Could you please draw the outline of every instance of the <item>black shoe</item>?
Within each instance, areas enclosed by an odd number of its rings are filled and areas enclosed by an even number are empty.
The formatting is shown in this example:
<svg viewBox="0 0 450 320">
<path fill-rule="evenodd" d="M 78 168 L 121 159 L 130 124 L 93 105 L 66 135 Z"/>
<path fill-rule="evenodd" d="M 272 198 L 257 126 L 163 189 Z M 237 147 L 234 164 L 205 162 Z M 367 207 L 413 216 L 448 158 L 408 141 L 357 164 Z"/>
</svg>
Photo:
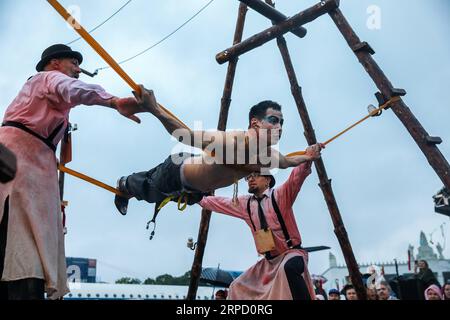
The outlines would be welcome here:
<svg viewBox="0 0 450 320">
<path fill-rule="evenodd" d="M 129 200 L 131 197 L 125 197 L 117 195 L 116 194 L 114 201 L 115 205 L 118 210 L 122 215 L 126 215 L 127 213 L 128 206 Z M 128 194 L 128 193 L 126 189 L 126 177 L 122 177 L 118 179 L 117 184 L 117 189 L 124 194 Z"/>
</svg>

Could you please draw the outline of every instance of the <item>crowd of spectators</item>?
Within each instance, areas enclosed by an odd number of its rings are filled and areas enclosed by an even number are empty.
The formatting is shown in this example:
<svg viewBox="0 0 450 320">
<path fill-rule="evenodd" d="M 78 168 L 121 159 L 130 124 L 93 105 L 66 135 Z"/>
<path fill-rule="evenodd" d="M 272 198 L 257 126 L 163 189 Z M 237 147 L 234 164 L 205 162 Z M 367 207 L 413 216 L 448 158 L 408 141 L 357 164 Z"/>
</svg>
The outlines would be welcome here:
<svg viewBox="0 0 450 320">
<path fill-rule="evenodd" d="M 421 260 L 416 263 L 414 273 L 414 278 L 419 288 L 423 288 L 423 299 L 428 300 L 450 300 L 450 280 L 442 286 L 437 279 L 425 260 Z M 366 288 L 366 296 L 367 300 L 400 300 L 396 293 L 392 288 L 389 282 L 384 279 L 383 273 L 377 277 L 371 275 L 377 272 L 375 269 L 370 269 L 368 273 L 363 276 L 364 284 Z M 314 281 L 314 283 L 317 300 L 360 300 L 354 286 L 350 283 L 345 285 L 340 291 L 338 288 L 332 288 L 326 293 L 320 281 Z"/>
</svg>

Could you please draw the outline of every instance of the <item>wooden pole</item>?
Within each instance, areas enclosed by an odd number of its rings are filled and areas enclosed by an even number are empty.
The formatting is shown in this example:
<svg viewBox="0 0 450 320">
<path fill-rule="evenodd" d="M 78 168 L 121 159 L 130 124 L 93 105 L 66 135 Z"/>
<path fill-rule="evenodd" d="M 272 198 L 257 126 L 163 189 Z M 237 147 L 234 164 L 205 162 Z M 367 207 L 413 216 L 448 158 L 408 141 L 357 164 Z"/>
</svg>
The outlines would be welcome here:
<svg viewBox="0 0 450 320">
<path fill-rule="evenodd" d="M 358 265 L 353 252 L 352 247 L 345 228 L 331 185 L 331 181 L 328 177 L 322 157 L 315 161 L 315 167 L 320 181 L 319 185 L 322 191 L 335 229 L 335 233 L 339 242 L 349 273 L 351 280 L 354 285 L 360 300 L 366 300 L 366 293 Z M 302 94 L 302 89 L 299 84 L 297 78 L 292 62 L 287 44 L 283 36 L 277 37 L 277 42 L 285 67 L 291 87 L 291 91 L 293 96 L 305 131 L 304 134 L 309 146 L 317 143 L 314 129 L 308 113 L 307 107 Z M 266 0 L 267 4 L 274 5 L 271 0 Z"/>
<path fill-rule="evenodd" d="M 97 186 L 98 187 L 120 196 L 126 196 L 122 193 L 117 189 L 111 186 L 93 178 L 76 171 L 68 168 L 60 164 L 58 168 L 60 171 L 68 174 L 90 183 Z"/>
<path fill-rule="evenodd" d="M 450 168 L 449 164 L 429 135 L 402 99 L 392 104 L 391 108 L 396 115 L 408 131 L 425 156 L 429 163 L 443 183 L 446 188 L 450 190 Z M 338 7 L 328 13 L 329 14 L 352 50 L 364 68 L 385 98 L 388 99 L 398 94 L 399 90 L 394 88 L 390 81 L 375 61 L 371 55 L 375 53 L 366 42 L 361 42 L 359 38 L 343 15 Z"/>
<path fill-rule="evenodd" d="M 274 22 L 274 24 L 279 23 L 288 19 L 288 17 L 278 11 L 273 7 L 265 3 L 261 0 L 238 0 L 244 3 L 249 7 L 256 11 L 267 18 Z M 292 30 L 290 32 L 296 35 L 301 38 L 305 37 L 308 31 L 304 27 L 300 27 Z"/>
<path fill-rule="evenodd" d="M 202 214 L 197 241 L 197 245 L 194 259 L 191 271 L 191 275 L 190 284 L 187 296 L 187 300 L 195 300 L 197 293 L 202 267 L 202 263 L 207 240 L 211 216 L 211 212 L 202 208 Z M 235 73 L 238 60 L 237 57 L 229 62 L 226 78 L 223 94 L 221 101 L 221 106 L 218 125 L 218 130 L 225 131 L 227 124 L 228 114 L 230 106 Z M 245 4 L 241 3 L 239 7 L 238 17 L 234 37 L 233 44 L 237 44 L 241 41 L 246 17 L 247 7 Z"/>
<path fill-rule="evenodd" d="M 136 92 L 140 94 L 141 89 L 136 83 L 121 67 L 114 59 L 83 27 L 57 0 L 47 0 L 52 7 L 59 13 L 64 20 L 68 21 L 72 21 L 72 26 L 74 29 L 104 60 L 131 88 Z M 182 126 L 189 130 L 189 128 L 170 111 L 163 106 L 159 104 L 160 108 L 162 109 L 172 117 L 180 122 Z"/>
<path fill-rule="evenodd" d="M 116 71 L 123 80 L 127 82 L 132 89 L 137 92 L 140 92 L 140 88 L 133 80 L 108 53 L 91 35 L 87 32 L 75 18 L 71 16 L 63 6 L 56 0 L 47 0 L 52 7 L 62 16 L 64 20 L 68 21 L 72 21 L 72 25 L 75 31 L 108 63 L 108 65 Z"/>
<path fill-rule="evenodd" d="M 251 37 L 246 40 L 227 49 L 217 54 L 216 59 L 219 64 L 222 64 L 235 58 L 284 34 L 305 24 L 312 21 L 333 9 L 338 8 L 339 4 L 339 0 L 325 0 L 297 14 L 292 17 L 277 24 Z"/>
</svg>

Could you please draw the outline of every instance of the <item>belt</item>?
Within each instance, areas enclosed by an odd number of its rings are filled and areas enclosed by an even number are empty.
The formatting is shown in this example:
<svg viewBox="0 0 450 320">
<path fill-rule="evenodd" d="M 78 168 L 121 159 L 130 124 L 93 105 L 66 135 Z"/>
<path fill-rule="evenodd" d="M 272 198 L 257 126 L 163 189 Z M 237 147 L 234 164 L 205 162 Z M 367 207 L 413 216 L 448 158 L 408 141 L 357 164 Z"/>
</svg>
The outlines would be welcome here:
<svg viewBox="0 0 450 320">
<path fill-rule="evenodd" d="M 280 255 L 276 255 L 274 256 L 269 253 L 271 252 L 266 252 L 264 255 L 267 260 L 271 260 L 279 256 Z M 304 248 L 300 245 L 302 244 L 300 244 L 289 248 L 288 250 L 293 249 L 298 249 L 302 250 Z"/>
<path fill-rule="evenodd" d="M 14 127 L 20 129 L 37 138 L 47 145 L 53 152 L 56 152 L 57 147 L 53 144 L 53 140 L 58 133 L 60 131 L 64 124 L 64 122 L 57 126 L 53 131 L 48 138 L 46 138 L 40 135 L 27 127 L 23 124 L 19 122 L 11 121 L 6 121 L 1 125 L 4 127 Z"/>
</svg>

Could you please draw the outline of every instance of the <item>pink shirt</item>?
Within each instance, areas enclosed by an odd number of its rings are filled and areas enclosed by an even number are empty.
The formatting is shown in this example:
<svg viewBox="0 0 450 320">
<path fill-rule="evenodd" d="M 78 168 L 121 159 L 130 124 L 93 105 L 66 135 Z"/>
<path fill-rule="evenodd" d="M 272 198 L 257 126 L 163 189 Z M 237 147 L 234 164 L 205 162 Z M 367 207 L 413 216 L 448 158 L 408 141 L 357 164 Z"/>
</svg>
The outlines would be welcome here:
<svg viewBox="0 0 450 320">
<path fill-rule="evenodd" d="M 87 84 L 79 80 L 70 77 L 58 71 L 52 71 L 48 72 L 40 72 L 27 81 L 21 90 L 18 95 L 8 107 L 5 113 L 3 121 L 10 121 L 19 122 L 40 135 L 47 138 L 62 122 L 65 128 L 68 122 L 70 109 L 80 104 L 89 105 L 96 105 L 109 106 L 109 100 L 115 96 L 108 93 L 99 85 Z M 53 141 L 55 145 L 60 141 L 64 133 L 62 128 Z"/>
<path fill-rule="evenodd" d="M 275 246 L 275 250 L 270 252 L 273 256 L 280 254 L 288 249 L 283 232 L 275 211 L 272 205 L 271 193 L 275 191 L 275 199 L 285 222 L 287 230 L 294 246 L 301 244 L 301 237 L 296 222 L 292 207 L 305 179 L 311 172 L 311 162 L 307 162 L 293 169 L 287 181 L 280 186 L 274 189 L 269 189 L 264 192 L 265 196 L 261 203 L 269 229 L 271 228 L 274 236 Z M 251 195 L 247 195 L 238 197 L 238 205 L 234 205 L 231 198 L 212 196 L 204 197 L 198 204 L 208 210 L 228 215 L 242 219 L 248 224 L 254 237 L 255 231 L 253 227 L 252 220 L 256 230 L 262 229 L 258 213 L 258 204 L 256 199 Z M 251 220 L 247 210 L 247 204 L 250 197 L 253 197 L 250 203 Z"/>
</svg>

